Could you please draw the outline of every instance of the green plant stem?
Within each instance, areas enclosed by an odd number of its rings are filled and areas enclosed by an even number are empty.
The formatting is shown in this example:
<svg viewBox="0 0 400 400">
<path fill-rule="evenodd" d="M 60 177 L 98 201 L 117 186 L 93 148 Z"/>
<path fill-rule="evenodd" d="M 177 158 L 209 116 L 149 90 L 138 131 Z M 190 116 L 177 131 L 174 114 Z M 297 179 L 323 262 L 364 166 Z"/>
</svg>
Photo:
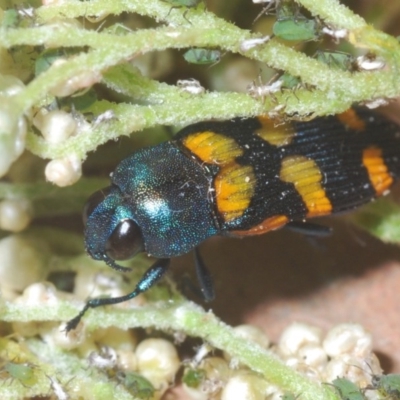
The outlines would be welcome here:
<svg viewBox="0 0 400 400">
<path fill-rule="evenodd" d="M 65 197 L 86 196 L 92 193 L 94 190 L 104 186 L 107 181 L 106 179 L 94 178 L 83 178 L 73 186 L 62 188 L 53 185 L 46 182 L 38 182 L 30 184 L 26 183 L 16 183 L 0 182 L 0 199 L 11 199 L 20 198 L 32 200 L 47 198 L 53 198 L 55 199 Z"/>
<path fill-rule="evenodd" d="M 70 391 L 73 386 L 75 392 L 77 389 L 75 385 L 79 384 L 83 393 L 85 387 L 90 388 L 90 398 L 94 400 L 107 400 L 113 398 L 124 400 L 131 400 L 136 399 L 123 386 L 112 380 L 97 368 L 92 366 L 73 352 L 66 352 L 57 347 L 51 345 L 35 338 L 32 338 L 23 340 L 23 346 L 10 340 L 3 339 L 1 344 L 4 348 L 1 354 L 3 361 L 6 356 L 11 361 L 21 360 L 19 362 L 29 362 L 35 375 L 35 384 L 30 387 L 24 386 L 16 379 L 11 379 L 5 384 L 0 385 L 0 399 L 17 400 L 28 397 L 48 397 L 52 391 L 50 378 L 57 381 L 66 392 Z M 35 355 L 40 353 L 40 358 Z"/>
<path fill-rule="evenodd" d="M 394 68 L 384 71 L 352 74 L 334 69 L 274 40 L 244 52 L 240 48 L 244 40 L 257 37 L 203 10 L 190 9 L 190 23 L 177 24 L 177 20 L 184 19 L 179 11 L 168 16 L 168 20 L 173 26 L 145 29 L 119 36 L 114 34 L 90 31 L 68 25 L 50 24 L 41 27 L 0 30 L 0 41 L 9 48 L 17 45 L 72 46 L 88 46 L 93 50 L 68 58 L 64 64 L 54 65 L 35 79 L 20 93 L 13 97 L 14 108 L 22 114 L 44 99 L 52 90 L 70 79 L 90 71 L 104 77 L 104 82 L 113 89 L 129 95 L 134 99 L 155 102 L 156 106 L 120 105 L 110 104 L 109 109 L 115 112 L 116 119 L 100 125 L 93 124 L 84 134 L 71 138 L 60 145 L 51 145 L 30 132 L 27 141 L 27 148 L 39 156 L 47 158 L 59 158 L 73 153 L 83 160 L 87 153 L 106 141 L 158 124 L 182 124 L 213 118 L 230 118 L 234 116 L 251 116 L 269 111 L 280 105 L 283 113 L 289 113 L 323 115 L 341 112 L 355 102 L 382 97 L 396 97 L 400 91 L 400 74 L 395 73 L 399 67 L 399 46 L 396 40 L 364 24 L 363 20 L 335 1 L 324 0 L 327 12 L 320 3 L 303 2 L 312 12 L 323 17 L 329 14 L 333 24 L 339 19 L 336 15 L 344 13 L 342 25 L 351 30 L 350 37 L 352 42 L 361 47 L 369 44 L 389 56 Z M 222 93 L 210 93 L 200 96 L 183 95 L 182 90 L 141 77 L 137 70 L 116 66 L 117 64 L 149 51 L 160 51 L 169 48 L 184 48 L 193 46 L 206 47 L 217 46 L 226 51 L 235 52 L 300 77 L 303 82 L 315 87 L 314 91 L 302 90 L 277 93 L 274 98 L 255 100 L 244 94 Z M 38 16 L 47 22 L 56 17 L 75 17 L 81 15 L 96 15 L 101 12 L 118 14 L 123 11 L 135 12 L 153 17 L 171 8 L 165 2 L 140 2 L 136 1 L 112 2 L 99 0 L 88 3 L 74 2 L 38 9 Z"/>
<path fill-rule="evenodd" d="M 85 317 L 85 323 L 88 329 L 104 328 L 108 326 L 114 326 L 125 330 L 131 328 L 139 327 L 144 328 L 154 328 L 166 331 L 177 331 L 192 336 L 201 338 L 217 348 L 226 351 L 233 357 L 253 370 L 261 374 L 271 383 L 293 393 L 301 393 L 304 400 L 337 400 L 336 396 L 328 386 L 313 382 L 286 366 L 271 353 L 254 343 L 237 335 L 232 328 L 222 322 L 212 312 L 206 312 L 198 306 L 190 302 L 176 302 L 175 304 L 161 303 L 158 307 L 152 306 L 146 306 L 129 310 L 115 310 L 111 313 L 102 308 L 89 312 Z M 72 317 L 79 311 L 75 308 L 71 309 L 70 303 L 62 303 L 58 306 L 52 306 L 30 307 L 6 303 L 0 309 L 3 321 L 20 321 L 41 320 L 54 321 L 67 320 Z"/>
<path fill-rule="evenodd" d="M 317 16 L 322 19 L 325 23 L 330 24 L 335 28 L 352 30 L 353 29 L 359 29 L 365 27 L 367 24 L 363 18 L 355 14 L 347 7 L 336 0 L 320 0 L 316 1 L 312 0 L 297 0 L 298 3 L 302 5 L 311 12 L 313 16 Z"/>
<path fill-rule="evenodd" d="M 138 69 L 130 64 L 126 63 L 112 67 L 103 74 L 103 83 L 116 92 L 121 93 L 137 101 L 146 101 L 146 103 L 150 103 L 161 104 L 166 101 L 170 96 L 183 95 L 182 91 L 175 86 L 170 85 L 150 79 L 142 75 Z"/>
<path fill-rule="evenodd" d="M 58 187 L 46 182 L 38 182 L 30 184 L 22 183 L 16 183 L 0 182 L 0 199 L 25 199 L 30 201 L 32 205 L 33 217 L 46 217 L 77 213 L 81 213 L 83 205 L 89 196 L 96 190 L 109 184 L 107 179 L 83 178 L 73 186 L 62 188 Z"/>
<path fill-rule="evenodd" d="M 183 15 L 187 8 L 181 8 L 170 9 L 173 7 L 168 2 L 153 0 L 151 2 L 138 0 L 125 0 L 117 2 L 110 2 L 106 0 L 95 0 L 87 3 L 83 3 L 79 1 L 70 1 L 66 3 L 58 5 L 39 7 L 36 14 L 41 22 L 50 22 L 54 19 L 61 18 L 73 18 L 89 16 L 105 16 L 110 14 L 119 15 L 124 12 L 135 13 L 152 18 L 159 22 L 164 21 L 170 25 L 175 26 L 193 26 L 203 22 L 209 28 L 213 27 L 215 19 L 215 15 L 205 10 L 203 4 L 196 8 L 192 8 L 188 9 L 186 15 Z"/>
<path fill-rule="evenodd" d="M 198 25 L 191 28 L 165 27 L 143 30 L 122 36 L 83 30 L 74 27 L 62 28 L 52 25 L 31 29 L 19 29 L 0 32 L 0 39 L 6 46 L 11 47 L 22 43 L 32 45 L 42 44 L 52 48 L 56 43 L 60 46 L 90 46 L 97 50 L 70 58 L 65 64 L 52 67 L 32 82 L 25 91 L 15 98 L 16 106 L 24 112 L 36 102 L 44 98 L 51 89 L 68 79 L 90 70 L 99 73 L 117 63 L 148 51 L 197 46 L 217 46 L 226 51 L 242 53 L 246 56 L 301 77 L 302 81 L 328 92 L 328 97 L 348 97 L 353 102 L 368 98 L 378 97 L 384 94 L 388 97 L 395 97 L 400 90 L 400 80 L 398 76 L 388 72 L 351 74 L 347 72 L 331 69 L 326 65 L 272 40 L 260 48 L 254 48 L 244 53 L 239 49 L 243 40 L 256 37 L 214 16 L 213 29 L 199 29 Z M 368 28 L 368 42 L 375 43 L 377 48 L 387 36 Z M 394 44 L 395 39 L 389 42 L 389 49 L 399 48 L 398 43 Z M 367 31 L 363 30 L 362 32 L 365 37 Z M 353 42 L 361 42 L 359 38 Z M 199 21 L 204 27 L 204 21 Z"/>
<path fill-rule="evenodd" d="M 394 65 L 394 69 L 398 72 L 400 57 L 400 44 L 398 40 L 393 37 L 373 28 L 372 26 L 368 25 L 363 18 L 355 14 L 349 9 L 336 0 L 323 0 L 319 1 L 307 0 L 299 0 L 297 1 L 310 11 L 314 16 L 318 16 L 323 19 L 325 23 L 331 24 L 336 28 L 341 28 L 349 30 L 349 41 L 357 47 L 368 49 L 373 52 L 391 58 Z"/>
<path fill-rule="evenodd" d="M 66 63 L 52 67 L 32 82 L 20 96 L 16 96 L 15 102 L 25 111 L 35 102 L 40 100 L 55 86 L 66 80 L 89 70 L 101 73 L 104 70 L 117 63 L 148 51 L 163 50 L 170 48 L 217 46 L 227 51 L 241 53 L 258 61 L 266 63 L 272 67 L 286 71 L 296 76 L 300 76 L 303 82 L 315 86 L 319 89 L 331 92 L 332 96 L 348 93 L 358 93 L 362 87 L 375 88 L 374 93 L 379 94 L 382 90 L 381 86 L 393 77 L 388 73 L 365 73 L 353 74 L 332 69 L 327 65 L 272 40 L 260 48 L 252 49 L 243 53 L 240 49 L 240 45 L 244 40 L 257 37 L 230 24 L 223 22 L 225 27 L 212 29 L 178 29 L 164 28 L 143 30 L 123 36 L 117 36 L 110 34 L 82 30 L 75 28 L 62 29 L 49 26 L 38 28 L 18 29 L 10 31 L 0 32 L 0 39 L 6 46 L 11 47 L 23 43 L 31 45 L 45 44 L 51 48 L 56 43 L 60 46 L 90 46 L 97 49 L 86 54 L 82 54 L 70 58 Z M 384 85 L 384 92 L 388 92 L 389 97 L 397 94 L 400 89 L 400 80 L 397 76 L 395 80 L 396 86 Z M 371 94 L 362 93 L 359 97 L 369 98 Z M 355 97 L 353 101 L 359 100 Z M 152 44 L 150 48 L 148 43 Z"/>
<path fill-rule="evenodd" d="M 83 160 L 87 153 L 111 139 L 116 139 L 122 135 L 128 135 L 132 132 L 138 131 L 157 124 L 172 125 L 178 122 L 184 123 L 195 119 L 191 116 L 207 103 L 208 107 L 204 110 L 203 114 L 198 116 L 199 120 L 212 118 L 216 116 L 214 109 L 218 107 L 220 118 L 231 118 L 236 115 L 242 115 L 246 113 L 262 112 L 263 105 L 245 94 L 227 93 L 222 96 L 210 94 L 200 98 L 195 97 L 188 99 L 180 93 L 180 98 L 175 107 L 170 106 L 175 103 L 171 98 L 169 104 L 158 106 L 140 106 L 127 104 L 109 105 L 116 115 L 114 119 L 93 127 L 82 135 L 74 137 L 59 145 L 48 145 L 44 139 L 32 134 L 27 137 L 26 147 L 32 152 L 44 158 L 62 158 L 72 152 Z"/>
<path fill-rule="evenodd" d="M 166 90 L 171 96 L 162 103 L 163 93 L 153 95 L 161 105 L 142 106 L 129 104 L 115 104 L 109 103 L 108 109 L 113 111 L 115 115 L 113 119 L 97 125 L 92 124 L 83 134 L 71 138 L 60 144 L 49 144 L 42 138 L 34 134 L 29 134 L 27 138 L 26 147 L 33 153 L 43 158 L 62 158 L 72 153 L 76 154 L 79 158 L 84 159 L 87 153 L 96 149 L 99 145 L 122 136 L 156 125 L 183 125 L 213 118 L 228 119 L 238 116 L 253 116 L 263 114 L 266 110 L 270 110 L 282 103 L 283 111 L 289 114 L 296 113 L 307 115 L 324 115 L 343 111 L 350 107 L 353 102 L 363 100 L 366 93 L 376 97 L 381 93 L 396 92 L 395 88 L 381 76 L 377 74 L 366 74 L 372 79 L 362 78 L 345 93 L 338 95 L 333 92 L 327 93 L 317 90 L 311 91 L 303 89 L 295 92 L 283 92 L 264 99 L 254 99 L 244 93 L 209 93 L 199 96 L 191 96 L 176 88 L 172 91 Z M 366 82 L 362 85 L 363 80 L 371 82 L 376 76 L 376 86 L 369 86 Z M 143 87 L 137 93 L 145 93 L 147 89 Z M 115 86 L 120 85 L 121 81 L 115 81 Z M 112 85 L 111 79 L 107 84 Z"/>
</svg>

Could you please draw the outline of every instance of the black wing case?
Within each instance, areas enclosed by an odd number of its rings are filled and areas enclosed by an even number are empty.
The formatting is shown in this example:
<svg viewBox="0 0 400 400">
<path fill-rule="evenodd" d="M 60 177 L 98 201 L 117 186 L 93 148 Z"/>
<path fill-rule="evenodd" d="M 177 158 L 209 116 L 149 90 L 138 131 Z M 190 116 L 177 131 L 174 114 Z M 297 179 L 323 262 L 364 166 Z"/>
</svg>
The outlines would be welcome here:
<svg viewBox="0 0 400 400">
<path fill-rule="evenodd" d="M 233 233 L 239 235 L 259 234 L 279 227 L 291 221 L 301 221 L 308 218 L 350 210 L 386 193 L 400 174 L 400 130 L 397 125 L 377 113 L 362 109 L 351 110 L 335 116 L 318 118 L 308 122 L 297 122 L 278 124 L 265 117 L 195 124 L 184 129 L 178 134 L 176 144 L 197 162 L 201 163 L 210 179 L 210 198 L 206 201 L 212 201 L 221 233 Z"/>
</svg>

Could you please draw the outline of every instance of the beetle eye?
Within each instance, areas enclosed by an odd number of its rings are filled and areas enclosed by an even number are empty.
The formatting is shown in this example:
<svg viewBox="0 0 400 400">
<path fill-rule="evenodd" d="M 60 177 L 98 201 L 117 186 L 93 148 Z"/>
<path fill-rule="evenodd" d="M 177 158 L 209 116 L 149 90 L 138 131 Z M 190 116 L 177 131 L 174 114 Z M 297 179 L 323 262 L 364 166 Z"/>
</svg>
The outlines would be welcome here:
<svg viewBox="0 0 400 400">
<path fill-rule="evenodd" d="M 133 220 L 125 219 L 120 222 L 107 240 L 105 247 L 105 254 L 114 260 L 123 260 L 131 258 L 139 252 L 144 250 L 142 234 L 137 224 Z"/>
<path fill-rule="evenodd" d="M 92 194 L 87 201 L 83 209 L 83 222 L 85 226 L 89 217 L 97 206 L 105 199 L 110 192 L 111 191 L 111 187 L 106 187 Z"/>
</svg>

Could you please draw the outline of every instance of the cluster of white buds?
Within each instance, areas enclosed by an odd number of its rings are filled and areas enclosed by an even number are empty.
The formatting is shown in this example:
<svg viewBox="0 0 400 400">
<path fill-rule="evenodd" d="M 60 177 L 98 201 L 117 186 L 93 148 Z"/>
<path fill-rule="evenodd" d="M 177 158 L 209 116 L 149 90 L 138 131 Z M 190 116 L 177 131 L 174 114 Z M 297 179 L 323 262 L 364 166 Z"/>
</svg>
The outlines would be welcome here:
<svg viewBox="0 0 400 400">
<path fill-rule="evenodd" d="M 325 383 L 334 387 L 344 383 L 338 377 L 343 378 L 345 385 L 348 381 L 358 390 L 365 392 L 365 398 L 369 400 L 376 400 L 376 390 L 362 390 L 373 387 L 373 377 L 380 376 L 382 371 L 377 358 L 372 352 L 372 337 L 362 326 L 355 324 L 341 324 L 334 327 L 326 334 L 319 328 L 301 323 L 293 323 L 283 331 L 277 344 L 268 350 L 273 352 L 286 364 L 300 373 L 315 381 Z M 295 399 L 298 393 L 288 394 L 268 382 L 261 376 L 255 373 L 239 363 L 226 354 L 222 357 L 209 356 L 210 348 L 199 361 L 197 354 L 192 361 L 185 362 L 186 368 L 183 379 L 185 390 L 192 399 L 199 400 L 206 400 L 210 398 L 226 400 L 234 398 L 269 400 Z M 235 328 L 239 335 L 265 348 L 269 348 L 269 340 L 261 330 L 252 326 L 245 325 Z"/>
</svg>

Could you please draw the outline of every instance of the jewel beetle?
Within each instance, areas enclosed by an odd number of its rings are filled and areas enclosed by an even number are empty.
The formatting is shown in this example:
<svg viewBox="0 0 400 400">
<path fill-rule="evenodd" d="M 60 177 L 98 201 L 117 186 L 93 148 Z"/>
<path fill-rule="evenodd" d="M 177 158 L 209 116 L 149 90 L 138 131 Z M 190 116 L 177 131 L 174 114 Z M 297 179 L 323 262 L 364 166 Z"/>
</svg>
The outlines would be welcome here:
<svg viewBox="0 0 400 400">
<path fill-rule="evenodd" d="M 306 122 L 295 121 L 279 124 L 264 116 L 246 119 L 237 118 L 227 121 L 200 122 L 182 129 L 172 140 L 149 148 L 145 148 L 122 160 L 111 176 L 111 185 L 95 194 L 89 199 L 84 211 L 86 250 L 93 259 L 105 261 L 110 267 L 120 271 L 130 270 L 117 264 L 116 260 L 127 260 L 142 251 L 159 259 L 146 272 L 133 291 L 125 296 L 89 300 L 81 312 L 67 324 L 66 331 L 74 329 L 87 309 L 128 300 L 147 290 L 161 278 L 168 268 L 170 259 L 194 250 L 197 272 L 204 297 L 210 300 L 213 296 L 211 281 L 197 248 L 200 243 L 214 235 L 241 237 L 260 234 L 286 226 L 306 233 L 323 235 L 328 231 L 324 227 L 304 221 L 309 218 L 348 211 L 387 193 L 400 174 L 400 127 L 374 111 L 361 109 L 351 109 L 339 115 L 316 118 Z"/>
</svg>

